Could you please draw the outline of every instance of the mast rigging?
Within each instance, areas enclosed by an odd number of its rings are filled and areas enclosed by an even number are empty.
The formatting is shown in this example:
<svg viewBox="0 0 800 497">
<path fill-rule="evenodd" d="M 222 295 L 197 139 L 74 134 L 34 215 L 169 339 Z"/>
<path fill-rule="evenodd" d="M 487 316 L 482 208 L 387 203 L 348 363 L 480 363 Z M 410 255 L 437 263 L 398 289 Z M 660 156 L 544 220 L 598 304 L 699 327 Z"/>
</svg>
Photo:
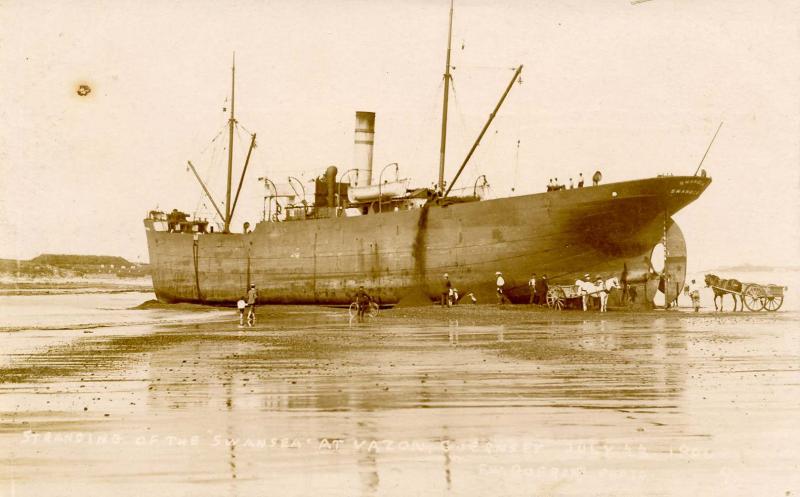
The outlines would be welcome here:
<svg viewBox="0 0 800 497">
<path fill-rule="evenodd" d="M 477 148 L 482 138 L 492 122 L 503 103 L 510 90 L 522 71 L 523 65 L 520 65 L 516 70 L 511 80 L 490 116 L 464 160 L 458 171 L 443 196 L 446 197 L 452 189 L 459 176 Z"/>
<path fill-rule="evenodd" d="M 208 197 L 220 218 L 224 220 L 224 216 L 211 195 L 209 191 L 197 172 L 191 161 L 187 161 L 189 166 L 203 189 L 207 197 Z"/>
</svg>

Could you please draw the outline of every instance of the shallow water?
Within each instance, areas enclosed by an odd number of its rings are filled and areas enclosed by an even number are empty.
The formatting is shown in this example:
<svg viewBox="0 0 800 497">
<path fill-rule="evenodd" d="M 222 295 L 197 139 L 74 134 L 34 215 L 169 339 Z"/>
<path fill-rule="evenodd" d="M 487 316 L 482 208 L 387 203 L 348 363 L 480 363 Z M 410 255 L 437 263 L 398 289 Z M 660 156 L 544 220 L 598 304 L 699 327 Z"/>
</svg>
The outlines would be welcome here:
<svg viewBox="0 0 800 497">
<path fill-rule="evenodd" d="M 643 495 L 796 495 L 799 487 L 800 337 L 797 314 L 629 313 L 531 312 L 521 306 L 502 310 L 489 305 L 456 309 L 425 308 L 384 311 L 372 322 L 350 324 L 345 310 L 307 307 L 261 307 L 256 329 L 238 329 L 231 312 L 170 314 L 170 310 L 133 311 L 110 296 L 120 317 L 116 325 L 91 329 L 20 331 L 0 335 L 12 339 L 2 352 L 0 402 L 0 489 L 8 495 L 266 495 Z M 153 325 L 158 317 L 179 323 Z M 142 312 L 143 318 L 126 318 L 128 312 Z"/>
<path fill-rule="evenodd" d="M 0 332 L 16 331 L 86 329 L 136 324 L 162 324 L 166 322 L 183 322 L 196 319 L 207 320 L 208 316 L 199 310 L 210 312 L 215 310 L 198 306 L 194 309 L 187 310 L 187 306 L 177 306 L 173 307 L 158 305 L 145 309 L 135 309 L 142 303 L 156 298 L 152 292 L 121 292 L 119 293 L 81 293 L 50 295 L 0 296 Z"/>
</svg>

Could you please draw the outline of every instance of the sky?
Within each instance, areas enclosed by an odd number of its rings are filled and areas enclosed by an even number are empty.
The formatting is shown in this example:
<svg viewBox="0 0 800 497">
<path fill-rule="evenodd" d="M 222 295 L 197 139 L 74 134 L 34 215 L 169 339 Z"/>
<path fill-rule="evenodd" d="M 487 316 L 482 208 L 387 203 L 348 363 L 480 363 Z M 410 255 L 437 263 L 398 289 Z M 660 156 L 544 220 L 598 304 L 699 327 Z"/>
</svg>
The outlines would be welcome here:
<svg viewBox="0 0 800 497">
<path fill-rule="evenodd" d="M 142 220 L 150 209 L 178 209 L 211 217 L 211 207 L 185 163 L 191 159 L 219 203 L 225 197 L 226 125 L 232 53 L 236 54 L 236 117 L 239 124 L 233 174 L 237 181 L 252 131 L 258 138 L 232 226 L 261 219 L 264 175 L 280 185 L 291 175 L 307 182 L 334 164 L 342 172 L 352 167 L 355 111 L 376 111 L 375 172 L 395 161 L 416 186 L 436 181 L 449 4 L 448 0 L 136 1 L 0 1 L 0 258 L 31 258 L 42 252 L 121 255 L 133 261 L 148 261 Z M 479 174 L 486 174 L 495 197 L 541 192 L 551 176 L 562 181 L 601 169 L 606 183 L 665 174 L 693 174 L 720 122 L 725 122 L 703 165 L 714 182 L 700 198 L 675 216 L 687 240 L 691 267 L 704 268 L 735 264 L 797 265 L 800 240 L 800 3 L 788 0 L 653 0 L 635 5 L 625 0 L 456 0 L 453 30 L 453 78 L 445 178 L 451 179 L 513 74 L 513 68 L 523 63 L 522 83 L 516 84 L 457 186 L 470 187 Z M 88 96 L 77 95 L 81 84 L 92 88 Z"/>
</svg>

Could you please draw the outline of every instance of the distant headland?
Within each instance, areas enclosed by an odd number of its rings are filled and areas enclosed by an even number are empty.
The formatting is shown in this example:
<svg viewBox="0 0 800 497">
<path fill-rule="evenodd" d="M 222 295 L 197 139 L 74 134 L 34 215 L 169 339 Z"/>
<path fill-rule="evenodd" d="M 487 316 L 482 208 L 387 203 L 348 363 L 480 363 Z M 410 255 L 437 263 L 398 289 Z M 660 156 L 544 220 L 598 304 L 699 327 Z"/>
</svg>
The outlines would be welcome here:
<svg viewBox="0 0 800 497">
<path fill-rule="evenodd" d="M 130 262 L 124 257 L 103 255 L 49 254 L 42 254 L 29 260 L 0 259 L 0 295 L 40 294 L 45 293 L 66 293 L 118 291 L 150 291 L 152 287 L 148 264 Z"/>
</svg>

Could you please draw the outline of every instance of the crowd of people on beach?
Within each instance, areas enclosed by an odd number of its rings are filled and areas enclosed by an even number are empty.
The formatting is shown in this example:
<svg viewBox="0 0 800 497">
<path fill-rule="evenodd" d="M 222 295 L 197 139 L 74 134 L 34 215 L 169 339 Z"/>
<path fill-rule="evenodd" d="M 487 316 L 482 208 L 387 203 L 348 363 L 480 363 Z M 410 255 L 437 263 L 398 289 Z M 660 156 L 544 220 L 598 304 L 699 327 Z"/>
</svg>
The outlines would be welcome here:
<svg viewBox="0 0 800 497">
<path fill-rule="evenodd" d="M 529 304 L 545 305 L 548 288 L 547 274 L 538 279 L 535 273 L 534 273 L 528 283 L 531 292 Z M 448 274 L 446 272 L 443 277 L 443 290 L 441 294 L 441 306 L 451 306 L 457 303 L 460 299 L 457 289 L 454 288 Z M 495 281 L 497 301 L 498 305 L 510 304 L 512 303 L 506 294 L 506 283 L 502 271 L 497 271 L 495 274 Z M 469 297 L 473 304 L 477 304 L 477 299 L 471 291 L 462 297 Z"/>
<path fill-rule="evenodd" d="M 258 296 L 255 283 L 250 285 L 247 295 L 240 298 L 237 303 L 239 314 L 239 327 L 254 327 L 256 319 L 256 304 Z M 442 280 L 442 290 L 440 294 L 440 306 L 445 307 L 450 307 L 457 304 L 464 298 L 468 298 L 473 305 L 478 303 L 477 297 L 471 292 L 460 294 L 458 289 L 453 284 L 448 273 L 444 273 Z M 548 306 L 547 297 L 549 288 L 548 279 L 546 274 L 539 276 L 534 272 L 527 283 L 530 292 L 529 305 Z M 353 297 L 356 306 L 358 319 L 362 320 L 369 306 L 375 299 L 365 290 L 364 286 L 359 286 Z M 506 281 L 501 271 L 495 271 L 496 296 L 498 305 L 513 304 L 506 294 Z"/>
<path fill-rule="evenodd" d="M 239 327 L 254 327 L 256 320 L 256 306 L 258 295 L 255 284 L 250 284 L 247 294 L 239 299 L 237 303 L 239 314 Z M 538 275 L 533 273 L 527 283 L 529 294 L 528 305 L 548 306 L 547 296 L 549 289 L 548 278 L 546 274 Z M 477 297 L 471 292 L 460 294 L 453 284 L 448 273 L 444 273 L 442 283 L 442 290 L 440 296 L 440 306 L 449 307 L 456 305 L 462 298 L 469 298 L 472 304 L 477 304 Z M 601 277 L 594 278 L 598 282 L 594 284 L 588 273 L 574 283 L 580 290 L 583 311 L 587 311 L 589 298 L 595 296 L 593 291 L 588 290 L 588 287 L 599 288 L 591 285 L 602 285 L 603 281 Z M 376 300 L 365 290 L 364 286 L 359 286 L 354 295 L 358 320 L 363 319 L 365 313 L 371 303 Z M 506 293 L 506 281 L 501 271 L 495 271 L 495 278 L 497 305 L 512 304 Z M 683 291 L 691 298 L 695 313 L 699 310 L 700 304 L 699 285 L 692 279 Z M 624 272 L 622 286 L 614 287 L 623 289 L 623 302 L 629 291 Z M 613 277 L 610 281 L 617 279 Z"/>
</svg>

